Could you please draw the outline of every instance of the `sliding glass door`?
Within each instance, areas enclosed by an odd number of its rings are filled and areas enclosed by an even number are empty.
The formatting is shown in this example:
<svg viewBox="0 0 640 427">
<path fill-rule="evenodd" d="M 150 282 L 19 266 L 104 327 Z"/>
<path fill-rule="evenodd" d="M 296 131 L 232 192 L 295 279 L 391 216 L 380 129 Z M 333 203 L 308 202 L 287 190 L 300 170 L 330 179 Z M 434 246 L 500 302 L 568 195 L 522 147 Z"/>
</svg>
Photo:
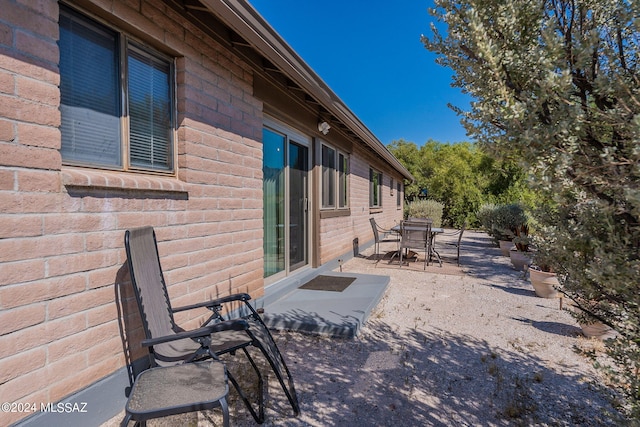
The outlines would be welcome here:
<svg viewBox="0 0 640 427">
<path fill-rule="evenodd" d="M 264 276 L 276 280 L 309 263 L 309 181 L 309 139 L 281 126 L 276 125 L 263 128 L 263 147 L 264 153 L 263 164 L 264 230 Z"/>
<path fill-rule="evenodd" d="M 307 192 L 308 186 L 308 148 L 295 142 L 289 142 L 289 213 L 289 248 L 288 252 L 289 256 L 289 270 L 292 271 L 307 264 L 308 262 L 308 205 L 309 201 Z"/>
</svg>

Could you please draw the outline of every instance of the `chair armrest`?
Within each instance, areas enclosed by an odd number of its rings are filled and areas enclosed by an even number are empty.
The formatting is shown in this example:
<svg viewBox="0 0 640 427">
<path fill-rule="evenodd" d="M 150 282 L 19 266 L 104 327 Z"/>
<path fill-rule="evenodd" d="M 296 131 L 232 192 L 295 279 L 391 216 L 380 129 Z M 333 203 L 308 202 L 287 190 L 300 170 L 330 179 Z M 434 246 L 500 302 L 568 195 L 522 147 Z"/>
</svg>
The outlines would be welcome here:
<svg viewBox="0 0 640 427">
<path fill-rule="evenodd" d="M 217 323 L 188 331 L 179 332 L 172 335 L 145 339 L 140 342 L 142 346 L 147 347 L 176 340 L 190 338 L 200 338 L 209 336 L 213 333 L 230 330 L 234 330 L 236 331 L 249 329 L 249 325 L 247 321 L 243 319 L 235 319 Z"/>
<path fill-rule="evenodd" d="M 203 307 L 210 308 L 220 306 L 225 303 L 236 301 L 240 301 L 245 302 L 251 299 L 250 295 L 245 293 L 239 293 L 212 300 L 194 304 L 180 307 L 173 308 L 172 310 L 175 314 L 177 312 L 190 310 Z"/>
</svg>

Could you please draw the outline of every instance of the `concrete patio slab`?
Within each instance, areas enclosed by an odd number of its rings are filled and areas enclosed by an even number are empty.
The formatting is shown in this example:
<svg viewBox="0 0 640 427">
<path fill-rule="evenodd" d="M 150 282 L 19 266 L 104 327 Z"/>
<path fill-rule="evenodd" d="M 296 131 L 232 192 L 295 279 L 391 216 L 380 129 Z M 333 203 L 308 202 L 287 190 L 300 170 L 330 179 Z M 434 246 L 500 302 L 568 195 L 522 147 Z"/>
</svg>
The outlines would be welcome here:
<svg viewBox="0 0 640 427">
<path fill-rule="evenodd" d="M 342 292 L 315 290 L 309 290 L 297 288 L 283 297 L 264 306 L 264 321 L 269 328 L 277 330 L 290 330 L 313 334 L 317 334 L 343 338 L 352 338 L 356 336 L 360 328 L 383 296 L 390 280 L 388 276 L 351 273 L 323 272 L 325 276 L 355 277 L 354 281 Z"/>
</svg>

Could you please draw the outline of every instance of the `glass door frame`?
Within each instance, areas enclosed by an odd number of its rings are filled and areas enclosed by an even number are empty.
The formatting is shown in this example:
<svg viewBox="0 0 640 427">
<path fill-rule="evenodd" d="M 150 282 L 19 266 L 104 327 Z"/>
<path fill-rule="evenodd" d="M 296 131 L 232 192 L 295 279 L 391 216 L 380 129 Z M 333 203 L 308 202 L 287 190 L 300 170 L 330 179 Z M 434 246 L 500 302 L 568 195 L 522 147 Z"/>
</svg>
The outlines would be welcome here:
<svg viewBox="0 0 640 427">
<path fill-rule="evenodd" d="M 284 270 L 273 274 L 264 278 L 265 282 L 265 286 L 274 283 L 287 277 L 294 272 L 296 273 L 307 268 L 311 265 L 313 257 L 312 230 L 313 213 L 312 184 L 313 170 L 312 155 L 313 139 L 309 136 L 274 118 L 265 116 L 263 123 L 263 128 L 285 136 L 284 152 L 285 166 L 285 191 L 284 198 L 286 205 L 284 211 L 286 211 L 284 229 L 285 252 L 284 263 Z M 291 270 L 290 259 L 290 232 L 289 228 L 290 220 L 290 177 L 289 154 L 290 144 L 295 144 L 307 148 L 307 185 L 306 192 L 307 196 L 306 217 L 306 228 L 305 232 L 306 244 L 306 264 Z"/>
</svg>

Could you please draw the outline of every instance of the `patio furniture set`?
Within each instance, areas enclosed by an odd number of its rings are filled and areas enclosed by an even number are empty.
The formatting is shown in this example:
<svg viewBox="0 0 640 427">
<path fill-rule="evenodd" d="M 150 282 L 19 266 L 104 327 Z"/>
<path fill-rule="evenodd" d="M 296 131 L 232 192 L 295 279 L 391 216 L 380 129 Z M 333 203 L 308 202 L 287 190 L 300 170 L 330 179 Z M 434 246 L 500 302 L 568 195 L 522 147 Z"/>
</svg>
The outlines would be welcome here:
<svg viewBox="0 0 640 427">
<path fill-rule="evenodd" d="M 370 218 L 370 222 L 373 230 L 375 245 L 374 249 L 376 256 L 379 254 L 379 246 L 381 241 L 394 241 L 398 243 L 397 249 L 390 258 L 389 263 L 393 262 L 395 258 L 398 258 L 400 267 L 403 267 L 403 259 L 414 258 L 418 254 L 412 251 L 421 251 L 424 253 L 423 266 L 423 270 L 428 266 L 432 259 L 436 259 L 442 268 L 442 259 L 436 247 L 436 236 L 441 235 L 450 237 L 447 241 L 438 243 L 439 247 L 449 246 L 456 248 L 456 260 L 458 267 L 460 264 L 460 248 L 462 236 L 466 227 L 466 223 L 461 229 L 446 233 L 442 227 L 433 227 L 433 221 L 428 218 L 410 218 L 388 229 L 384 229 L 377 224 L 374 218 Z M 379 239 L 381 232 L 386 236 L 391 235 L 395 236 L 390 240 Z"/>
<path fill-rule="evenodd" d="M 190 412 L 221 408 L 224 427 L 229 427 L 229 413 L 227 399 L 230 381 L 257 424 L 264 422 L 263 374 L 248 348 L 253 347 L 258 349 L 277 379 L 295 414 L 299 414 L 300 409 L 292 376 L 272 336 L 261 317 L 249 302 L 251 298 L 248 294 L 236 294 L 205 302 L 182 307 L 172 308 L 160 261 L 155 233 L 152 227 L 142 227 L 125 231 L 125 244 L 131 281 L 140 313 L 145 336 L 140 345 L 148 348 L 151 368 L 140 373 L 135 380 L 125 408 L 125 417 L 120 425 L 127 426 L 131 420 L 142 426 L 150 419 Z M 444 233 L 444 229 L 434 226 L 429 219 L 409 219 L 389 229 L 381 229 L 371 217 L 376 255 L 381 241 L 393 241 L 398 242 L 397 249 L 391 258 L 390 263 L 397 257 L 401 267 L 411 251 L 424 251 L 424 269 L 435 258 L 442 267 L 442 261 L 435 245 L 435 237 Z M 257 396 L 252 399 L 219 358 L 223 354 L 235 355 L 238 351 L 243 353 L 254 371 Z M 202 327 L 192 330 L 184 330 L 175 323 L 174 313 L 202 308 L 210 309 L 211 315 Z M 453 233 L 458 238 L 449 244 L 457 248 L 457 260 L 459 266 L 459 251 L 463 228 Z M 390 240 L 381 237 L 381 233 L 395 236 Z"/>
</svg>

